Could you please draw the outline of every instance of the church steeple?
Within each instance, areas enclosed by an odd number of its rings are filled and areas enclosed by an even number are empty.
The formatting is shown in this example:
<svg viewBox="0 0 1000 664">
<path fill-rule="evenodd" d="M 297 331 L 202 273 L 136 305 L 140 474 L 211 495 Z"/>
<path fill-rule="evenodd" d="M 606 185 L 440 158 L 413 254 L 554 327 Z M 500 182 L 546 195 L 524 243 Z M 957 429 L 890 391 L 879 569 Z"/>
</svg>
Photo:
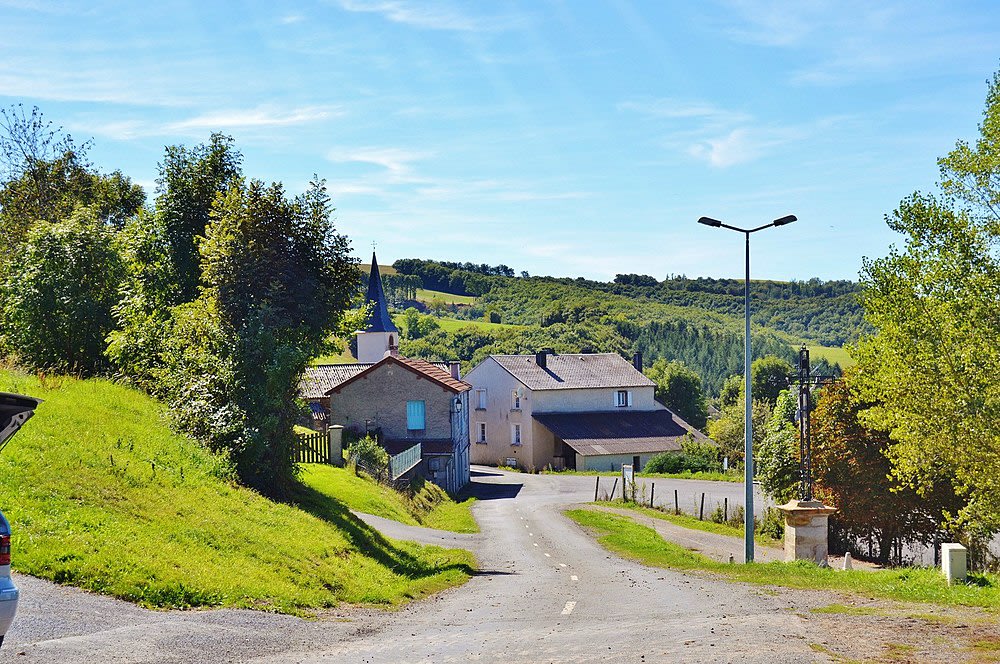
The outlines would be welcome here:
<svg viewBox="0 0 1000 664">
<path fill-rule="evenodd" d="M 387 352 L 391 353 L 397 350 L 400 333 L 394 324 L 388 311 L 384 291 L 375 253 L 373 251 L 371 269 L 365 303 L 371 306 L 371 317 L 365 330 L 357 332 L 357 357 L 359 362 L 366 363 L 374 363 L 380 361 L 385 356 Z"/>
<path fill-rule="evenodd" d="M 372 305 L 372 312 L 369 324 L 366 328 L 365 332 L 395 332 L 398 336 L 398 330 L 394 324 L 388 311 L 381 278 L 375 254 L 373 250 L 370 274 L 366 298 L 366 304 Z"/>
</svg>

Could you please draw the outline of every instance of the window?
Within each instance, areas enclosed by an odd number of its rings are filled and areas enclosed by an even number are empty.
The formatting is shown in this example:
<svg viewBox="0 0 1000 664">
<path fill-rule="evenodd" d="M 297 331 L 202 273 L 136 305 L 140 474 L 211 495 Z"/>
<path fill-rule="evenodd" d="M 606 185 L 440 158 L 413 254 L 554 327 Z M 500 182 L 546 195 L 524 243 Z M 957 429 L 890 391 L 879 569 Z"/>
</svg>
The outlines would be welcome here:
<svg viewBox="0 0 1000 664">
<path fill-rule="evenodd" d="M 486 443 L 486 422 L 478 422 L 477 425 L 477 443 Z"/>
<path fill-rule="evenodd" d="M 407 415 L 407 427 L 408 431 L 417 431 L 425 429 L 425 401 L 407 401 L 406 411 Z"/>
<path fill-rule="evenodd" d="M 511 431 L 511 444 L 517 446 L 521 445 L 521 424 L 512 424 Z"/>
<path fill-rule="evenodd" d="M 511 394 L 511 410 L 521 410 L 521 396 L 518 390 L 513 390 Z"/>
<path fill-rule="evenodd" d="M 631 391 L 623 390 L 618 390 L 616 393 L 615 403 L 617 407 L 627 407 L 632 405 Z"/>
<path fill-rule="evenodd" d="M 477 397 L 476 408 L 478 410 L 485 410 L 487 407 L 487 390 L 484 388 L 476 390 Z"/>
</svg>

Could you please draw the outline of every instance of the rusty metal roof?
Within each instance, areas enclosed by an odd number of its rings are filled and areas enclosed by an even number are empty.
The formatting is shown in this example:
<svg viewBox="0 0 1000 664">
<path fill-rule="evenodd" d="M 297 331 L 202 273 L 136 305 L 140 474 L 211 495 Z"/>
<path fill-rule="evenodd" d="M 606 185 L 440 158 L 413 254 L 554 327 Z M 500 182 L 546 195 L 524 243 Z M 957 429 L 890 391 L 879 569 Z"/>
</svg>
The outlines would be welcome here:
<svg viewBox="0 0 1000 664">
<path fill-rule="evenodd" d="M 612 411 L 569 413 L 534 413 L 533 418 L 583 456 L 653 453 L 681 450 L 681 439 L 689 435 L 700 442 L 710 440 L 668 409 L 651 411 Z"/>
</svg>

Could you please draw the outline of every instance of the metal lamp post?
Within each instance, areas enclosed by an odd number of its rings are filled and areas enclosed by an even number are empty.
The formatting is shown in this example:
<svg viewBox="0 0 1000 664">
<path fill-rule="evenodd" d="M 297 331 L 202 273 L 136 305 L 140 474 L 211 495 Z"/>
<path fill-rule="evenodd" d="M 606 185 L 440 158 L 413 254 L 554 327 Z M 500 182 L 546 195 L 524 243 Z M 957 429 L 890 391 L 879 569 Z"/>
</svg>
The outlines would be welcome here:
<svg viewBox="0 0 1000 664">
<path fill-rule="evenodd" d="M 745 350 L 744 363 L 745 385 L 745 515 L 744 519 L 745 535 L 745 560 L 748 564 L 754 561 L 754 511 L 753 478 L 752 425 L 751 362 L 750 302 L 750 234 L 767 228 L 786 225 L 798 219 L 793 215 L 788 215 L 761 226 L 749 230 L 729 225 L 718 220 L 702 216 L 697 223 L 716 228 L 724 228 L 743 233 L 746 241 L 745 292 Z"/>
</svg>

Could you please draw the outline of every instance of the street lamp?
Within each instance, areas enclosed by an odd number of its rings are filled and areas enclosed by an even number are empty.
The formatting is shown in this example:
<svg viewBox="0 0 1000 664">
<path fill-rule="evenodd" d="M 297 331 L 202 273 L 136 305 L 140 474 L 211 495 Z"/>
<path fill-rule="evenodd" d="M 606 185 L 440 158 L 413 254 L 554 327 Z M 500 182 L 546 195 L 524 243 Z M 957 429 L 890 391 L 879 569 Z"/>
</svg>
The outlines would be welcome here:
<svg viewBox="0 0 1000 664">
<path fill-rule="evenodd" d="M 745 385 L 745 513 L 744 517 L 745 537 L 745 560 L 748 564 L 754 561 L 753 457 L 752 446 L 752 406 L 751 383 L 751 346 L 750 323 L 750 234 L 774 226 L 783 226 L 798 220 L 794 215 L 788 215 L 761 226 L 750 229 L 739 228 L 708 217 L 700 217 L 698 223 L 715 228 L 724 228 L 743 233 L 746 240 L 745 305 L 745 350 L 744 363 Z"/>
</svg>

